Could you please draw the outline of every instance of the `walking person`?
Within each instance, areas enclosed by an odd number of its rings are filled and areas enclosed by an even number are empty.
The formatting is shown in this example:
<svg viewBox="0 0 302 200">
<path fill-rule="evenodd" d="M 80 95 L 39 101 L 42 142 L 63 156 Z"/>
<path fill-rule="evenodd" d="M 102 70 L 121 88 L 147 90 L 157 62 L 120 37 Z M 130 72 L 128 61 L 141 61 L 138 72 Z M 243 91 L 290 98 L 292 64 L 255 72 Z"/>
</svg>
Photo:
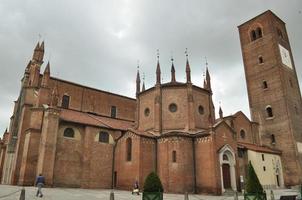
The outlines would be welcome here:
<svg viewBox="0 0 302 200">
<path fill-rule="evenodd" d="M 134 185 L 134 187 L 132 191 L 132 194 L 137 193 L 135 194 L 140 195 L 139 191 L 139 187 L 138 182 L 137 180 Z"/>
<path fill-rule="evenodd" d="M 45 179 L 44 176 L 41 175 L 43 174 L 39 174 L 39 176 L 37 176 L 35 186 L 39 188 L 38 189 L 36 194 L 37 198 L 38 196 L 42 198 L 43 196 L 42 191 L 42 187 L 43 187 L 45 183 Z"/>
</svg>

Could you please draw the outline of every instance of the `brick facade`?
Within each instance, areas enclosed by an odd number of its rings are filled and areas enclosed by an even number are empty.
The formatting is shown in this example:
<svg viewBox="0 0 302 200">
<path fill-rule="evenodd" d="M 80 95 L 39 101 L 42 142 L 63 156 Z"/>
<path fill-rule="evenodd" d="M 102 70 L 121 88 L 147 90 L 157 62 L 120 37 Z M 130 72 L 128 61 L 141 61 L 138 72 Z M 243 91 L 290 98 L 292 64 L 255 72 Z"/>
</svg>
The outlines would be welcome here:
<svg viewBox="0 0 302 200">
<path fill-rule="evenodd" d="M 171 82 L 161 83 L 160 63 L 157 64 L 155 87 L 141 89 L 140 77 L 138 71 L 136 99 L 84 86 L 51 76 L 50 64 L 48 62 L 42 75 L 40 69 L 43 63 L 44 43 L 36 45 L 33 57 L 25 70 L 20 95 L 16 102 L 9 130 L 4 139 L 0 141 L 0 174 L 1 182 L 7 184 L 33 185 L 37 175 L 41 173 L 45 176 L 47 186 L 94 188 L 114 188 L 131 190 L 137 180 L 141 188 L 146 177 L 152 170 L 158 173 L 166 192 L 183 193 L 183 192 L 221 194 L 229 189 L 241 191 L 240 177 L 246 177 L 247 154 L 239 156 L 238 149 L 252 149 L 270 154 L 282 154 L 275 147 L 283 149 L 281 135 L 276 133 L 277 145 L 270 148 L 260 145 L 269 143 L 265 131 L 269 129 L 288 127 L 289 120 L 292 121 L 293 136 L 301 129 L 300 125 L 292 115 L 284 116 L 285 123 L 280 124 L 277 113 L 275 119 L 267 121 L 265 125 L 257 119 L 262 108 L 264 100 L 259 95 L 262 91 L 257 87 L 265 75 L 258 68 L 250 69 L 249 64 L 254 65 L 254 48 L 266 57 L 267 49 L 273 48 L 272 37 L 264 38 L 267 44 L 263 49 L 258 42 L 243 49 L 243 56 L 245 64 L 252 117 L 255 122 L 251 121 L 240 111 L 233 115 L 224 117 L 220 107 L 220 117 L 216 119 L 212 96 L 210 73 L 207 69 L 203 87 L 194 85 L 191 81 L 191 71 L 188 57 L 186 65 L 186 82 L 182 83 L 175 80 L 175 68 L 171 67 Z M 286 101 L 280 97 L 284 93 L 280 92 L 271 93 L 270 99 L 277 99 L 270 104 L 274 107 L 279 106 L 282 113 L 286 111 Z M 239 29 L 242 44 L 248 43 L 248 36 L 245 32 L 249 30 L 249 25 L 244 25 Z M 268 76 L 267 80 L 275 84 L 275 88 L 284 87 L 277 76 Z M 265 34 L 270 18 L 265 14 L 259 17 Z M 292 152 L 295 138 L 283 139 L 290 142 L 287 160 L 293 158 Z M 289 175 L 288 170 L 284 179 L 290 184 L 297 184 L 296 178 Z M 287 102 L 299 102 L 298 94 L 295 89 Z M 297 87 L 297 81 L 293 73 L 287 73 Z M 266 64 L 262 66 L 272 74 L 276 72 Z M 295 160 L 290 160 L 287 164 L 296 169 Z M 273 59 L 267 59 L 267 63 L 278 63 Z"/>
</svg>

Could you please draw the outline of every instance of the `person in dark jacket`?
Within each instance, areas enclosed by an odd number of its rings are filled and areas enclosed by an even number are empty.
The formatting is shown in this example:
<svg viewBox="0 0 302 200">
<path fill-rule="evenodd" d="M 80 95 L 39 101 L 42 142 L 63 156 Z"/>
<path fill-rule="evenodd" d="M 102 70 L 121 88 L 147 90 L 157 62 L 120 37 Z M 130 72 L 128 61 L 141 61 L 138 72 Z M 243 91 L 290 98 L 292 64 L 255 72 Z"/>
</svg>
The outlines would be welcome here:
<svg viewBox="0 0 302 200">
<path fill-rule="evenodd" d="M 43 187 L 45 183 L 45 179 L 43 175 L 42 177 L 42 174 L 39 174 L 39 176 L 37 176 L 35 184 L 36 188 L 37 186 L 38 188 L 36 195 L 37 197 L 40 196 L 38 197 L 43 197 L 42 191 L 42 187 Z"/>
</svg>

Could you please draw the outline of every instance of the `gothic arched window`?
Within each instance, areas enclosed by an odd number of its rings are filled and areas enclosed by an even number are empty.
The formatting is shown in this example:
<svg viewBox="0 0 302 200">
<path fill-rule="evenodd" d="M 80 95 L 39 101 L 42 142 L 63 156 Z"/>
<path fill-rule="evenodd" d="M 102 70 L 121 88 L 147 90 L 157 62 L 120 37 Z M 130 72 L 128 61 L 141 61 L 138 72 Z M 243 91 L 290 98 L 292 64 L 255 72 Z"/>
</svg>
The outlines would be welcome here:
<svg viewBox="0 0 302 200">
<path fill-rule="evenodd" d="M 64 131 L 64 135 L 63 133 L 64 137 L 74 138 L 75 133 L 73 129 L 71 128 L 66 128 Z"/>
<path fill-rule="evenodd" d="M 245 139 L 246 135 L 245 131 L 243 129 L 241 130 L 240 131 L 240 137 L 243 139 Z"/>
<path fill-rule="evenodd" d="M 271 107 L 269 105 L 266 109 L 267 117 L 273 117 L 273 111 Z"/>
<path fill-rule="evenodd" d="M 132 139 L 131 138 L 127 138 L 126 143 L 126 161 L 131 161 L 132 159 Z"/>
<path fill-rule="evenodd" d="M 69 104 L 70 98 L 68 95 L 63 95 L 62 100 L 62 106 L 61 104 L 62 108 L 66 108 L 67 110 L 69 108 Z"/>
</svg>

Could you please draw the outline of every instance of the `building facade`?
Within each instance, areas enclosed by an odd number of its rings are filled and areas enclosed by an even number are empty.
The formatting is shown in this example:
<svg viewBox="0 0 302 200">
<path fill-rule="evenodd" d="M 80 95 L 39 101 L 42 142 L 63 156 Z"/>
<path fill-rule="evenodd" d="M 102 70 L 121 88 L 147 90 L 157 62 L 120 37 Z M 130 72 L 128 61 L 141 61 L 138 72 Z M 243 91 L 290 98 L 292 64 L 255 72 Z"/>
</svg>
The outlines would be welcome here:
<svg viewBox="0 0 302 200">
<path fill-rule="evenodd" d="M 262 119 L 254 117 L 254 112 L 259 112 L 263 107 L 252 107 L 252 122 L 240 111 L 230 116 L 223 116 L 223 111 L 219 107 L 219 117 L 215 117 L 215 109 L 212 99 L 211 77 L 207 68 L 203 87 L 194 85 L 191 80 L 191 70 L 187 54 L 184 70 L 186 74 L 186 83 L 176 81 L 174 64 L 171 62 L 171 82 L 161 83 L 161 70 L 159 57 L 156 68 L 156 81 L 153 87 L 146 89 L 144 83 L 141 85 L 140 75 L 137 71 L 135 99 L 80 85 L 51 76 L 50 63 L 46 65 L 44 72 L 40 74 L 44 53 L 44 42 L 37 44 L 32 58 L 26 68 L 21 84 L 20 94 L 16 102 L 9 129 L 0 143 L 0 176 L 2 184 L 33 185 L 36 175 L 41 173 L 45 176 L 47 185 L 57 187 L 108 188 L 131 189 L 136 180 L 142 186 L 145 178 L 153 170 L 161 177 L 165 192 L 181 193 L 185 192 L 221 194 L 229 190 L 242 190 L 246 176 L 248 162 L 261 166 L 255 168 L 257 174 L 261 176 L 260 182 L 267 187 L 283 187 L 301 183 L 288 173 L 286 160 L 280 134 L 272 129 L 272 133 L 277 137 L 274 145 L 267 143 L 266 127 Z M 264 25 L 270 26 L 274 15 L 270 10 L 240 26 L 239 27 L 249 93 L 249 100 L 254 102 L 250 89 L 255 81 L 250 81 L 250 67 L 246 57 L 254 56 L 254 52 L 245 49 L 248 42 L 244 40 L 245 36 L 250 40 L 250 33 L 254 26 L 254 21 L 264 23 L 260 30 L 264 39 L 268 33 Z M 297 88 L 299 86 L 295 72 L 291 77 Z M 293 96 L 296 104 L 301 97 Z M 298 126 L 292 128 L 297 132 L 301 131 Z M 297 177 L 300 171 L 292 171 Z M 279 87 L 270 89 L 279 92 Z M 268 123 L 276 123 L 274 118 Z M 292 138 L 291 143 L 299 140 Z M 290 96 L 285 100 L 292 101 Z M 256 35 L 260 33 L 257 28 Z"/>
<path fill-rule="evenodd" d="M 275 148 L 282 149 L 282 158 L 284 165 L 284 180 L 286 185 L 296 185 L 301 183 L 302 134 L 302 106 L 301 95 L 294 62 L 289 40 L 286 29 L 285 23 L 272 12 L 269 11 L 252 19 L 238 27 L 239 31 L 246 78 L 251 115 L 252 121 L 257 121 L 260 125 L 261 144 Z"/>
</svg>

